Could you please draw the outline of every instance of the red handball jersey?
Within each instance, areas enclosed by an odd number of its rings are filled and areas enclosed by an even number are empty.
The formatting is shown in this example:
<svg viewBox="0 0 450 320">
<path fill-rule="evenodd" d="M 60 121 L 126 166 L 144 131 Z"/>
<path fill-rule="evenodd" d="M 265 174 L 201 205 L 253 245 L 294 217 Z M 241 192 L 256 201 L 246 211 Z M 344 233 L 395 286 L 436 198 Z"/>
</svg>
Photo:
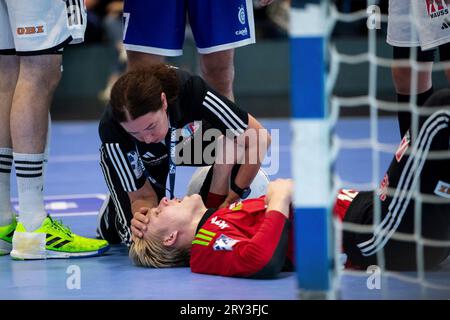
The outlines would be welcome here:
<svg viewBox="0 0 450 320">
<path fill-rule="evenodd" d="M 293 257 L 292 234 L 289 227 L 291 222 L 281 213 L 277 211 L 266 211 L 265 197 L 246 200 L 235 203 L 226 208 L 219 209 L 218 211 L 208 210 L 199 224 L 195 238 L 192 243 L 190 265 L 192 272 L 226 276 L 268 278 L 273 277 L 280 272 L 287 261 L 291 263 Z"/>
<path fill-rule="evenodd" d="M 282 213 L 275 211 L 266 211 L 265 196 L 260 198 L 245 200 L 216 211 L 210 209 L 206 212 L 199 225 L 192 245 L 190 265 L 192 271 L 198 273 L 243 277 L 268 278 L 276 276 L 282 269 L 293 265 L 294 259 L 293 233 L 290 225 L 293 219 L 292 210 L 288 220 Z M 355 191 L 342 189 L 337 196 L 333 211 L 335 216 L 343 220 L 351 203 L 359 193 Z"/>
</svg>

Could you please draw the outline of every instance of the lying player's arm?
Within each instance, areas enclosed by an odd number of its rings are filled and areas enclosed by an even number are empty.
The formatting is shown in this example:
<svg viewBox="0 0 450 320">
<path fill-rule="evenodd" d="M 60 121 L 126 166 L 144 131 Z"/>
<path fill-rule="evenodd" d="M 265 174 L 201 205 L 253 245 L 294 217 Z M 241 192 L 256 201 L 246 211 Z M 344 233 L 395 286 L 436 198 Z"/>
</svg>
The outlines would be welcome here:
<svg viewBox="0 0 450 320">
<path fill-rule="evenodd" d="M 257 233 L 253 237 L 245 246 L 239 247 L 237 251 L 243 260 L 250 262 L 255 262 L 255 269 L 251 276 L 259 278 L 268 278 L 276 276 L 281 270 L 285 262 L 288 244 L 289 222 L 290 205 L 293 185 L 291 180 L 283 179 L 278 179 L 269 184 L 266 196 L 267 207 L 264 221 Z"/>
<path fill-rule="evenodd" d="M 132 222 L 131 228 L 133 235 L 138 237 L 142 237 L 143 235 L 142 231 L 146 229 L 146 225 L 148 222 L 146 216 L 147 213 L 150 209 L 158 206 L 158 199 L 156 194 L 148 180 L 147 180 L 141 188 L 134 192 L 129 192 L 128 195 L 130 200 L 133 217 Z"/>
<path fill-rule="evenodd" d="M 285 263 L 288 244 L 289 224 L 289 220 L 279 211 L 272 210 L 266 212 L 266 218 L 258 231 L 249 242 L 244 243 L 236 248 L 240 260 L 248 265 L 250 271 L 248 276 L 258 278 L 274 278 L 281 270 Z"/>
<path fill-rule="evenodd" d="M 267 204 L 267 212 L 272 211 L 276 211 L 282 214 L 287 218 L 289 218 L 290 209 L 290 205 L 292 200 L 293 184 L 292 180 L 288 179 L 278 179 L 269 183 L 265 199 Z"/>
</svg>

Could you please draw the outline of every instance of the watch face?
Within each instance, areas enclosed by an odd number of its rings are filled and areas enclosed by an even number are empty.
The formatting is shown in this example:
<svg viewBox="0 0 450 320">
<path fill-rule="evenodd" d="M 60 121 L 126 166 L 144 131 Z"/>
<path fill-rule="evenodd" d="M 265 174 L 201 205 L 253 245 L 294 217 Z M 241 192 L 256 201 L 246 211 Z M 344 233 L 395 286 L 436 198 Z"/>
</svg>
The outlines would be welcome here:
<svg viewBox="0 0 450 320">
<path fill-rule="evenodd" d="M 244 191 L 242 195 L 242 199 L 246 199 L 250 194 L 251 193 L 251 189 L 250 188 L 246 188 L 245 190 L 244 188 Z"/>
</svg>

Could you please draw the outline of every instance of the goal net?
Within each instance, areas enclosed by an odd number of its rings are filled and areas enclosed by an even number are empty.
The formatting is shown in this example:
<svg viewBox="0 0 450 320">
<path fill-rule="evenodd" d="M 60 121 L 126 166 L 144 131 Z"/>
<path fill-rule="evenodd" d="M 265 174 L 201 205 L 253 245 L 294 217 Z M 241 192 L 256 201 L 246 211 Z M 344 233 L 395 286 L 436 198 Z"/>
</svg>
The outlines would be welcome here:
<svg viewBox="0 0 450 320">
<path fill-rule="evenodd" d="M 409 195 L 414 204 L 411 232 L 403 232 L 397 228 L 382 231 L 383 237 L 374 240 L 377 248 L 369 253 L 376 256 L 375 263 L 363 269 L 349 268 L 348 257 L 343 251 L 343 233 L 376 235 L 388 219 L 383 212 L 383 194 L 396 193 L 387 184 L 386 172 L 394 155 L 399 152 L 411 157 L 413 146 L 406 150 L 398 132 L 397 111 L 411 111 L 410 135 L 412 143 L 420 138 L 421 120 L 431 116 L 437 109 L 417 107 L 417 86 L 420 72 L 429 70 L 429 65 L 417 62 L 417 51 L 412 49 L 409 59 L 392 60 L 392 48 L 386 42 L 387 13 L 378 1 L 340 1 L 348 4 L 365 2 L 365 6 L 357 10 L 350 6 L 337 6 L 334 1 L 318 0 L 292 0 L 291 5 L 291 41 L 293 128 L 293 173 L 296 184 L 294 203 L 296 210 L 295 220 L 297 276 L 302 298 L 356 298 L 343 292 L 349 283 L 357 283 L 361 290 L 378 291 L 378 298 L 422 298 L 450 296 L 450 262 L 448 258 L 432 270 L 427 269 L 425 258 L 427 248 L 450 249 L 450 236 L 438 239 L 427 237 L 422 224 L 425 204 L 450 203 L 450 199 L 422 193 L 420 181 L 412 185 Z M 337 195 L 341 189 L 372 190 L 373 224 L 342 222 L 331 214 Z M 414 244 L 414 269 L 396 271 L 389 268 L 391 256 L 385 247 L 388 241 Z M 394 62 L 397 67 L 411 68 L 411 100 L 406 103 L 397 103 L 391 73 Z M 422 158 L 450 161 L 448 149 L 423 153 Z M 433 79 L 437 73 L 450 69 L 450 63 L 436 60 L 432 67 Z M 446 1 L 425 1 L 431 11 L 446 8 Z M 417 24 L 413 11 L 409 17 L 399 17 Z M 447 82 L 438 81 L 436 86 L 448 87 Z M 402 221 L 399 213 L 393 223 Z M 414 296 L 409 292 L 400 291 L 415 289 Z M 450 106 L 440 108 L 449 111 Z"/>
</svg>

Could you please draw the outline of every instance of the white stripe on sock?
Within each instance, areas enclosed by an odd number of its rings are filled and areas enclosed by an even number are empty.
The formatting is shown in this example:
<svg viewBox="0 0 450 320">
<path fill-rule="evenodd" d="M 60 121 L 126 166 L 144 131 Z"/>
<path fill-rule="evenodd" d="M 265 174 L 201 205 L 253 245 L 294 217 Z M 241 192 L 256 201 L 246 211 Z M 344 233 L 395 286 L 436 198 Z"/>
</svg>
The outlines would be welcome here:
<svg viewBox="0 0 450 320">
<path fill-rule="evenodd" d="M 18 191 L 19 207 L 19 219 L 25 227 L 27 231 L 33 231 L 39 228 L 46 215 L 43 196 L 44 178 L 42 174 L 42 168 L 45 155 L 43 153 L 39 154 L 29 154 L 13 153 L 15 165 L 19 169 L 16 173 Z M 33 174 L 38 174 L 38 177 L 23 177 L 20 175 L 31 175 Z M 20 168 L 30 168 L 33 170 L 21 170 Z"/>
</svg>

